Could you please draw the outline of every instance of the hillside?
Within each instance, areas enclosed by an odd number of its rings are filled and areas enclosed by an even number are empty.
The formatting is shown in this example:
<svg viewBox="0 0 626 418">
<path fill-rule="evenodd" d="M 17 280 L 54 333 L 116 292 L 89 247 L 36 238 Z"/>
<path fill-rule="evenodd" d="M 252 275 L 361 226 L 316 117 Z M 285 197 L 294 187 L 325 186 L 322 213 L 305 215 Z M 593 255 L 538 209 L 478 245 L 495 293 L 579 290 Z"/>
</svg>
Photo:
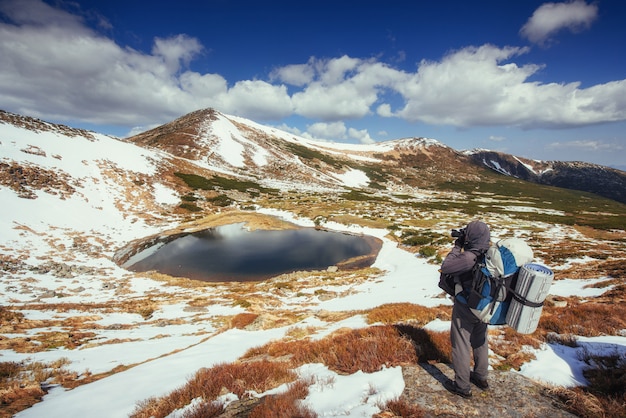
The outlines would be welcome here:
<svg viewBox="0 0 626 418">
<path fill-rule="evenodd" d="M 492 151 L 480 150 L 475 150 L 464 153 L 470 156 L 477 163 L 490 168 L 499 173 L 535 183 L 588 192 L 612 199 L 622 203 L 626 203 L 626 173 L 619 170 L 594 164 L 579 162 L 547 161 L 535 161 Z"/>
<path fill-rule="evenodd" d="M 403 374 L 417 364 L 448 364 L 446 345 L 451 303 L 437 286 L 439 264 L 451 245 L 450 231 L 477 217 L 490 224 L 494 239 L 515 235 L 528 240 L 538 261 L 555 270 L 556 279 L 538 331 L 526 337 L 501 326 L 491 329 L 491 364 L 501 378 L 519 374 L 540 392 L 555 385 L 571 399 L 601 399 L 599 407 L 610 417 L 611 401 L 595 390 L 593 375 L 581 370 L 615 352 L 619 360 L 626 355 L 624 302 L 626 205 L 594 194 L 539 184 L 499 174 L 433 139 L 408 138 L 364 146 L 312 141 L 209 109 L 195 112 L 153 130 L 124 140 L 0 111 L 0 289 L 0 353 L 8 378 L 4 380 L 2 416 L 61 416 L 124 417 L 150 406 L 189 409 L 200 397 L 177 397 L 181 405 L 159 401 L 197 376 L 197 382 L 222 370 L 241 377 L 216 389 L 215 398 L 230 404 L 260 395 L 267 401 L 295 380 L 306 383 L 308 403 L 319 416 L 372 415 L 409 390 Z M 382 243 L 370 266 L 333 266 L 327 270 L 294 272 L 258 282 L 202 282 L 152 272 L 134 273 L 120 265 L 164 237 L 239 223 L 250 229 L 316 228 L 373 237 Z M 258 383 L 245 370 L 268 372 L 267 359 L 286 367 Z M 565 397 L 547 393 L 536 401 L 565 411 Z M 444 408 L 455 401 L 435 391 L 429 407 Z M 479 395 L 467 407 L 481 406 Z M 552 364 L 549 375 L 540 371 Z M 298 360 L 304 352 L 313 356 Z"/>
</svg>

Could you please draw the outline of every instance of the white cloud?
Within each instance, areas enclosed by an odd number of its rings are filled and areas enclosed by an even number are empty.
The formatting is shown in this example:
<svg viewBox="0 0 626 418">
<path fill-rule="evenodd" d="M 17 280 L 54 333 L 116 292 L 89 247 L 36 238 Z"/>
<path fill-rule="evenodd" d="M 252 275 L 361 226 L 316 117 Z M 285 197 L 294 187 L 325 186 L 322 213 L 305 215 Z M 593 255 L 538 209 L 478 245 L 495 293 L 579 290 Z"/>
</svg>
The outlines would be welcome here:
<svg viewBox="0 0 626 418">
<path fill-rule="evenodd" d="M 347 128 L 343 122 L 335 122 L 329 123 L 319 122 L 311 125 L 307 127 L 307 132 L 312 138 L 331 139 L 339 139 L 339 140 L 347 138 Z"/>
<path fill-rule="evenodd" d="M 543 44 L 550 39 L 551 36 L 563 29 L 568 29 L 573 32 L 588 28 L 597 17 L 598 13 L 598 6 L 595 4 L 588 4 L 583 0 L 576 0 L 562 3 L 546 3 L 540 6 L 520 31 L 521 35 L 534 43 Z"/>
<path fill-rule="evenodd" d="M 229 90 L 216 98 L 211 105 L 218 108 L 224 112 L 249 118 L 272 119 L 289 116 L 292 112 L 292 104 L 285 85 L 275 86 L 266 82 L 257 80 L 254 81 L 248 80 L 238 82 Z"/>
<path fill-rule="evenodd" d="M 598 140 L 574 140 L 576 141 L 556 142 L 552 143 L 547 146 L 547 148 L 556 149 L 570 149 L 574 148 L 580 150 L 592 152 L 597 151 L 621 151 L 625 148 L 623 145 L 615 143 L 610 143 Z"/>
<path fill-rule="evenodd" d="M 274 70 L 270 75 L 270 80 L 279 80 L 287 84 L 301 87 L 313 81 L 315 74 L 314 68 L 308 64 L 296 64 L 292 65 L 288 65 Z"/>
<path fill-rule="evenodd" d="M 310 58 L 307 63 L 289 65 L 273 70 L 267 80 L 227 80 L 223 75 L 192 71 L 189 66 L 205 49 L 197 39 L 184 35 L 155 39 L 150 54 L 118 45 L 111 39 L 89 29 L 81 18 L 36 0 L 5 0 L 0 3 L 0 58 L 0 92 L 5 110 L 50 119 L 127 126 L 144 126 L 166 122 L 199 108 L 214 107 L 226 113 L 267 121 L 295 115 L 326 123 L 310 125 L 308 135 L 319 137 L 346 138 L 350 135 L 344 124 L 341 134 L 318 135 L 317 130 L 337 129 L 335 122 L 372 116 L 401 118 L 408 121 L 464 127 L 472 126 L 567 127 L 626 120 L 626 79 L 580 89 L 580 83 L 559 84 L 528 81 L 543 67 L 536 64 L 517 64 L 514 59 L 528 52 L 528 48 L 487 45 L 458 49 L 437 60 L 420 62 L 416 72 L 401 71 L 374 59 L 361 59 L 345 56 L 329 59 Z M 527 25 L 526 34 L 551 34 L 560 27 L 574 28 L 592 21 L 597 9 L 581 1 L 542 5 Z M 563 11 L 563 18 L 552 18 L 554 10 Z M 372 140 L 365 131 L 359 140 Z"/>
<path fill-rule="evenodd" d="M 506 138 L 502 136 L 496 136 L 492 135 L 487 138 L 491 141 L 497 142 L 501 142 L 506 140 Z"/>
<path fill-rule="evenodd" d="M 375 140 L 371 138 L 367 130 L 366 129 L 360 130 L 358 130 L 354 128 L 349 128 L 348 133 L 350 138 L 357 139 L 360 143 L 365 144 L 372 144 L 376 142 Z"/>
<path fill-rule="evenodd" d="M 407 120 L 464 127 L 471 126 L 510 125 L 526 128 L 552 128 L 580 126 L 595 123 L 626 120 L 626 80 L 617 81 L 582 89 L 579 82 L 565 84 L 532 82 L 527 80 L 540 69 L 539 65 L 529 64 L 521 66 L 507 61 L 516 56 L 528 52 L 526 48 L 499 48 L 489 44 L 477 48 L 470 47 L 451 53 L 438 62 L 423 61 L 409 83 L 405 83 L 400 91 L 407 103 L 396 115 Z"/>
<path fill-rule="evenodd" d="M 392 117 L 393 115 L 393 111 L 392 113 L 391 107 L 388 103 L 384 103 L 384 104 L 379 105 L 376 111 L 377 114 L 382 117 Z"/>
<path fill-rule="evenodd" d="M 0 5 L 0 11 L 10 17 L 12 21 L 19 25 L 42 26 L 52 26 L 62 28 L 68 30 L 86 32 L 82 18 L 52 7 L 45 3 L 39 0 L 15 0 L 13 1 L 3 1 Z"/>
<path fill-rule="evenodd" d="M 155 38 L 154 46 L 152 50 L 152 54 L 158 57 L 162 57 L 169 73 L 176 73 L 180 68 L 181 61 L 186 65 L 199 53 L 204 49 L 197 39 L 189 37 L 185 35 L 177 35 L 167 39 Z"/>
</svg>

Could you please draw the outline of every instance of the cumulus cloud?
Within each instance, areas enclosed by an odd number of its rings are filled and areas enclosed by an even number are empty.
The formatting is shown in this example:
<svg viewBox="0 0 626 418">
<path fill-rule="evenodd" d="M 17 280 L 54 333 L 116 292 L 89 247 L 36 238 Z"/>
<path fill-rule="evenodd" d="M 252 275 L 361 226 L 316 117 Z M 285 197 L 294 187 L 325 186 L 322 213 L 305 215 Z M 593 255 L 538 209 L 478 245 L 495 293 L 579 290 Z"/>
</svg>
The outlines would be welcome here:
<svg viewBox="0 0 626 418">
<path fill-rule="evenodd" d="M 549 41 L 551 36 L 564 29 L 576 32 L 588 28 L 598 16 L 598 6 L 595 4 L 588 4 L 583 0 L 576 0 L 562 3 L 546 3 L 539 7 L 520 31 L 521 35 L 533 43 L 544 44 Z"/>
<path fill-rule="evenodd" d="M 204 50 L 197 39 L 181 34 L 168 38 L 156 38 L 152 50 L 152 54 L 157 57 L 162 57 L 168 73 L 173 74 L 179 71 L 181 64 L 187 66 L 196 55 Z"/>
<path fill-rule="evenodd" d="M 271 84 L 262 81 L 242 80 L 229 87 L 226 80 L 219 74 L 201 74 L 190 70 L 187 66 L 205 50 L 197 39 L 181 34 L 166 38 L 155 38 L 150 54 L 117 45 L 114 41 L 88 28 L 82 18 L 62 10 L 53 8 L 38 0 L 8 0 L 0 3 L 0 14 L 7 18 L 0 21 L 0 91 L 3 97 L 3 106 L 19 113 L 62 120 L 81 120 L 88 123 L 133 126 L 169 121 L 187 112 L 206 107 L 215 107 L 227 113 L 242 114 L 251 118 L 278 118 L 292 113 L 292 104 L 284 86 Z"/>
<path fill-rule="evenodd" d="M 358 130 L 354 128 L 349 128 L 348 131 L 349 137 L 353 139 L 356 139 L 359 143 L 364 144 L 372 144 L 376 142 L 375 140 L 371 138 L 367 130 L 366 129 L 360 130 Z"/>
<path fill-rule="evenodd" d="M 293 64 L 278 68 L 271 72 L 270 77 L 271 80 L 278 80 L 287 84 L 300 87 L 309 83 L 314 79 L 315 71 L 311 65 L 307 64 Z"/>
<path fill-rule="evenodd" d="M 367 131 L 346 127 L 346 121 L 372 116 L 459 127 L 480 126 L 517 126 L 525 128 L 568 127 L 626 120 L 626 79 L 584 88 L 578 83 L 542 83 L 531 79 L 543 66 L 531 63 L 519 64 L 515 60 L 529 52 L 528 48 L 485 45 L 452 51 L 438 60 L 422 60 L 414 72 L 403 71 L 374 59 L 363 59 L 346 56 L 323 59 L 313 57 L 304 63 L 295 63 L 274 69 L 265 80 L 227 80 L 223 75 L 193 71 L 191 65 L 206 49 L 197 39 L 183 34 L 155 39 L 149 53 L 118 45 L 114 40 L 89 28 L 81 17 L 49 6 L 39 0 L 2 0 L 0 4 L 0 89 L 4 109 L 39 117 L 132 127 L 163 123 L 199 108 L 214 107 L 223 112 L 265 121 L 294 116 L 311 119 L 312 123 L 303 134 L 309 137 L 373 141 Z M 562 28 L 579 28 L 589 24 L 597 14 L 596 7 L 579 0 L 567 3 L 548 3 L 538 9 L 525 27 L 524 35 L 539 42 Z"/>
<path fill-rule="evenodd" d="M 556 128 L 580 126 L 593 123 L 626 120 L 626 114 L 626 79 L 581 89 L 578 82 L 564 84 L 554 83 L 539 83 L 528 79 L 542 67 L 532 64 L 518 65 L 509 61 L 529 49 L 512 47 L 500 48 L 490 45 L 479 47 L 470 47 L 451 53 L 438 62 L 422 61 L 417 72 L 411 76 L 411 81 L 404 84 L 399 91 L 403 95 L 406 105 L 395 114 L 407 120 L 464 127 L 470 126 L 511 125 L 526 128 Z"/>
<path fill-rule="evenodd" d="M 337 139 L 342 140 L 347 138 L 347 128 L 343 122 L 333 122 L 331 123 L 319 122 L 307 126 L 307 132 L 311 138 L 328 139 Z"/>
</svg>

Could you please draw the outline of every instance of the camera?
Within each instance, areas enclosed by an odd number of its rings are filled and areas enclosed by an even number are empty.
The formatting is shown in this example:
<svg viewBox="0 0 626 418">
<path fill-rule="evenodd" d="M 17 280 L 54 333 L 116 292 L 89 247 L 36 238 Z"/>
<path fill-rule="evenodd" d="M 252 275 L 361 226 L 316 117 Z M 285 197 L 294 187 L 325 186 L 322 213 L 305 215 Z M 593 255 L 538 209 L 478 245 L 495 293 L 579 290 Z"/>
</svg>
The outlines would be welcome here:
<svg viewBox="0 0 626 418">
<path fill-rule="evenodd" d="M 461 228 L 463 229 L 453 229 L 451 232 L 451 236 L 456 238 L 461 237 L 463 237 L 465 234 L 465 228 Z"/>
</svg>

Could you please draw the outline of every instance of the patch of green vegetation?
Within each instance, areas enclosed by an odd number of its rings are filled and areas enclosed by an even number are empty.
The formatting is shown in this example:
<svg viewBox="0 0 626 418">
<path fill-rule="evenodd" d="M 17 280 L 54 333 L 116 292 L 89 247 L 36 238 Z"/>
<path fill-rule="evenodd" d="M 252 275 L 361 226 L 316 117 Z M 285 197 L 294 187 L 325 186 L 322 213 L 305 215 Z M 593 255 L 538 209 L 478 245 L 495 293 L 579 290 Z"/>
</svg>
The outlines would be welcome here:
<svg viewBox="0 0 626 418">
<path fill-rule="evenodd" d="M 344 199 L 354 201 L 381 201 L 386 200 L 378 196 L 374 196 L 370 194 L 365 192 L 353 189 L 348 192 L 341 195 Z"/>
<path fill-rule="evenodd" d="M 420 231 L 412 229 L 407 229 L 402 232 L 401 236 L 402 244 L 409 246 L 434 246 L 451 243 L 451 238 L 443 235 L 439 233 L 428 230 L 422 230 Z"/>
<path fill-rule="evenodd" d="M 193 194 L 191 193 L 184 195 L 180 199 L 186 202 L 194 202 L 199 200 L 199 198 Z"/>
<path fill-rule="evenodd" d="M 352 169 L 363 171 L 370 180 L 369 187 L 379 190 L 385 190 L 386 188 L 383 184 L 387 182 L 387 176 L 384 172 L 382 168 L 374 165 L 370 166 L 368 165 L 348 164 Z"/>
<path fill-rule="evenodd" d="M 432 240 L 430 237 L 419 235 L 412 235 L 407 237 L 403 237 L 402 243 L 405 245 L 410 246 L 414 246 L 430 244 Z"/>
<path fill-rule="evenodd" d="M 316 150 L 314 150 L 302 145 L 291 143 L 286 143 L 285 145 L 288 150 L 294 154 L 306 160 L 318 160 L 323 162 L 335 168 L 339 169 L 343 167 L 343 163 L 336 159 L 328 155 Z"/>
<path fill-rule="evenodd" d="M 233 306 L 238 306 L 243 308 L 247 308 L 251 306 L 251 303 L 248 301 L 244 299 L 238 299 L 234 301 L 233 302 Z"/>
<path fill-rule="evenodd" d="M 227 196 L 223 194 L 214 197 L 206 200 L 210 202 L 217 206 L 224 207 L 230 206 L 233 202 L 234 201 Z"/>
<path fill-rule="evenodd" d="M 424 256 L 425 257 L 431 257 L 436 255 L 437 254 L 437 250 L 435 247 L 431 246 L 422 246 L 419 251 L 420 255 Z"/>
<path fill-rule="evenodd" d="M 292 290 L 294 286 L 295 285 L 291 282 L 278 282 L 274 285 L 276 289 L 283 290 Z"/>
<path fill-rule="evenodd" d="M 412 196 L 411 196 L 404 194 L 393 194 L 393 198 L 394 197 L 401 200 L 405 200 L 412 199 Z"/>
<path fill-rule="evenodd" d="M 494 181 L 478 183 L 474 182 L 446 182 L 438 185 L 439 189 L 463 193 L 468 197 L 464 202 L 440 202 L 436 205 L 441 209 L 456 209 L 471 216 L 487 212 L 504 212 L 503 206 L 507 206 L 506 212 L 520 219 L 558 224 L 590 226 L 597 229 L 626 229 L 626 205 L 591 193 L 537 184 L 516 179 L 499 177 Z M 521 207 L 534 207 L 537 211 L 529 212 Z M 432 202 L 419 204 L 432 207 Z M 491 196 L 487 201 L 484 196 Z M 520 210 L 515 209 L 520 206 Z"/>
<path fill-rule="evenodd" d="M 254 182 L 227 178 L 219 176 L 214 176 L 210 179 L 196 174 L 176 172 L 175 175 L 180 178 L 192 189 L 209 190 L 223 189 L 224 190 L 235 190 L 249 193 L 253 195 L 257 195 L 261 192 L 270 194 L 279 192 L 275 189 L 265 188 Z"/>
<path fill-rule="evenodd" d="M 185 209 L 191 212 L 197 212 L 202 211 L 202 209 L 196 205 L 192 203 L 181 203 L 179 206 L 180 208 Z"/>
</svg>

